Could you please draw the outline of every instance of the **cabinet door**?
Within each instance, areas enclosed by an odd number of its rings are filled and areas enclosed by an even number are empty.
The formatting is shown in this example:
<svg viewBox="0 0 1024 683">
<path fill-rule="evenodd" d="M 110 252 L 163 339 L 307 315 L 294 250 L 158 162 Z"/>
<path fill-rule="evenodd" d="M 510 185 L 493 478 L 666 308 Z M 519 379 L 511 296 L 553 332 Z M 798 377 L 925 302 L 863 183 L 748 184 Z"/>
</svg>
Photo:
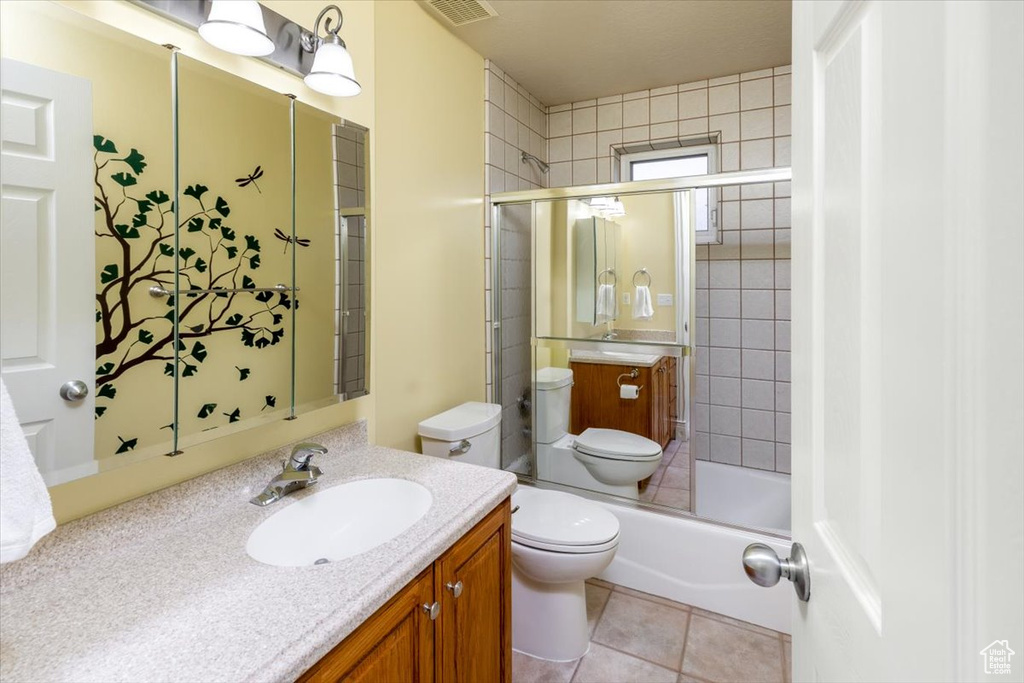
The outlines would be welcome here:
<svg viewBox="0 0 1024 683">
<path fill-rule="evenodd" d="M 299 682 L 333 683 L 341 681 L 348 683 L 393 683 L 397 681 L 413 683 L 430 683 L 434 680 L 435 624 L 423 606 L 434 603 L 434 569 L 432 565 L 301 677 Z"/>
<path fill-rule="evenodd" d="M 441 604 L 437 645 L 438 679 L 447 683 L 511 683 L 511 526 L 510 503 L 506 500 L 460 540 L 436 563 L 436 593 Z"/>
</svg>

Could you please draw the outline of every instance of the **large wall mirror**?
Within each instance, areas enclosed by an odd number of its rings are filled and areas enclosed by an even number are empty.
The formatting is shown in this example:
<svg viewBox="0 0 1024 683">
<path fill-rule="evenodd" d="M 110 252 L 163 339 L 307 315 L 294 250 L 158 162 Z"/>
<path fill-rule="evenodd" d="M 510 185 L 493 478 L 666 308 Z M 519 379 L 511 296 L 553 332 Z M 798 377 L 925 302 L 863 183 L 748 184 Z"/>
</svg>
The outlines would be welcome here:
<svg viewBox="0 0 1024 683">
<path fill-rule="evenodd" d="M 368 393 L 368 131 L 363 127 L 46 1 L 0 3 L 2 31 L 2 223 L 0 268 L 3 377 L 46 482 L 51 486 L 153 456 L 172 455 L 200 442 Z"/>
</svg>

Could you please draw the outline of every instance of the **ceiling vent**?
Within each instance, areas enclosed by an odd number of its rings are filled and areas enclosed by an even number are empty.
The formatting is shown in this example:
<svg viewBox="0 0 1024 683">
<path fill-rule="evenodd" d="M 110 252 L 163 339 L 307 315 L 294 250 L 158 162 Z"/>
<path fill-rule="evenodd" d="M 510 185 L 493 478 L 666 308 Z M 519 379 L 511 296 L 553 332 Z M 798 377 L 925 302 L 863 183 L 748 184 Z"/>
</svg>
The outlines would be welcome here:
<svg viewBox="0 0 1024 683">
<path fill-rule="evenodd" d="M 427 0 L 427 4 L 456 27 L 461 26 L 497 16 L 497 12 L 484 0 Z"/>
</svg>

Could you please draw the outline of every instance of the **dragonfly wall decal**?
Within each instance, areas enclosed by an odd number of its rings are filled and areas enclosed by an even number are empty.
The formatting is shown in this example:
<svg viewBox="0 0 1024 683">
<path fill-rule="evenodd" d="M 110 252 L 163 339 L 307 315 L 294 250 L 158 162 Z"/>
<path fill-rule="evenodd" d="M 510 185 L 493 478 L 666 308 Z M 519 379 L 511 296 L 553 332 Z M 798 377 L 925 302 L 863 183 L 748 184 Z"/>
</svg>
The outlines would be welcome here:
<svg viewBox="0 0 1024 683">
<path fill-rule="evenodd" d="M 263 176 L 264 172 L 259 164 L 253 172 L 244 177 L 236 178 L 236 182 L 241 189 L 251 184 L 255 187 L 260 194 L 263 194 L 256 181 Z"/>
<path fill-rule="evenodd" d="M 294 237 L 283 232 L 280 228 L 276 228 L 274 232 L 275 237 L 285 242 L 284 253 L 287 253 L 288 245 L 293 243 L 304 248 L 310 246 L 311 240 L 309 239 Z"/>
</svg>

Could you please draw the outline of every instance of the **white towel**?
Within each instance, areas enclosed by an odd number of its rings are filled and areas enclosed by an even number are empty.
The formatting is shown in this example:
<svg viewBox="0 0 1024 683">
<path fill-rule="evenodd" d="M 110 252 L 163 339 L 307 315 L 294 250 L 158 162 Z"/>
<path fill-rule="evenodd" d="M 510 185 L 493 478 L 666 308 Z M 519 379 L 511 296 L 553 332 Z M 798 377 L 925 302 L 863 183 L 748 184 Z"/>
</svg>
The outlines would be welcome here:
<svg viewBox="0 0 1024 683">
<path fill-rule="evenodd" d="M 648 286 L 637 286 L 635 290 L 632 313 L 632 318 L 638 320 L 649 320 L 653 318 L 654 314 L 651 293 Z"/>
<path fill-rule="evenodd" d="M 54 529 L 56 525 L 48 492 L 15 413 L 13 405 L 6 387 L 0 378 L 0 564 L 17 560 L 26 556 L 37 541 Z"/>
<path fill-rule="evenodd" d="M 615 293 L 615 286 L 608 284 L 600 284 L 598 290 L 596 297 L 596 322 L 599 323 L 612 321 L 617 318 L 617 303 Z"/>
</svg>

